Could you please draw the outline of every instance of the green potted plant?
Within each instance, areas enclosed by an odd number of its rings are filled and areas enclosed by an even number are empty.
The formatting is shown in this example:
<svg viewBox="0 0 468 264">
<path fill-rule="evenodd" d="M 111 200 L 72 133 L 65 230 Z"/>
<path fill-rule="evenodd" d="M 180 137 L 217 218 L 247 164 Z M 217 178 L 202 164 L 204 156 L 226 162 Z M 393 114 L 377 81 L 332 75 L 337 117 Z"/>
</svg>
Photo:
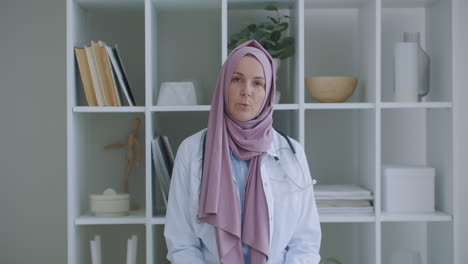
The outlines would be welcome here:
<svg viewBox="0 0 468 264">
<path fill-rule="evenodd" d="M 234 48 L 248 40 L 255 39 L 266 49 L 275 60 L 276 70 L 278 69 L 280 60 L 293 56 L 295 52 L 294 38 L 290 36 L 282 37 L 283 32 L 288 29 L 289 24 L 285 20 L 289 19 L 290 17 L 286 15 L 280 15 L 278 7 L 274 4 L 269 4 L 263 9 L 271 11 L 276 11 L 276 17 L 268 16 L 269 21 L 258 24 L 250 24 L 239 32 L 230 36 L 228 47 L 230 53 Z"/>
</svg>

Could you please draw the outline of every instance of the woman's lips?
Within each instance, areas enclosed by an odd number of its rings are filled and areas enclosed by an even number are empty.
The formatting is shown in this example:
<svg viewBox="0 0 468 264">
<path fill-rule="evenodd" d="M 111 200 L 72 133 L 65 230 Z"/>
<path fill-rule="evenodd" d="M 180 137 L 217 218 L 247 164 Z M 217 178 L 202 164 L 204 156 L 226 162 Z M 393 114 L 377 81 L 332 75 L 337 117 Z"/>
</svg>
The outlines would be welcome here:
<svg viewBox="0 0 468 264">
<path fill-rule="evenodd" d="M 246 109 L 251 106 L 248 104 L 242 103 L 238 103 L 239 107 L 242 109 Z"/>
</svg>

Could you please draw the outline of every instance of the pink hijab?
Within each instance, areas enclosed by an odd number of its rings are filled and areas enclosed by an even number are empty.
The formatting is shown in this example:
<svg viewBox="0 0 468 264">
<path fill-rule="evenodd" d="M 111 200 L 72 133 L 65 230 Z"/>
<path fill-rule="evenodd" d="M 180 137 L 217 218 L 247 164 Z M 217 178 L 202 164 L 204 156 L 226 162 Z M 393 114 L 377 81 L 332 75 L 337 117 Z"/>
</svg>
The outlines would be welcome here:
<svg viewBox="0 0 468 264">
<path fill-rule="evenodd" d="M 235 264 L 244 263 L 241 241 L 247 244 L 251 250 L 250 264 L 259 264 L 267 262 L 269 251 L 269 227 L 268 210 L 260 170 L 263 153 L 267 151 L 272 141 L 272 118 L 275 88 L 275 76 L 273 72 L 274 67 L 272 58 L 266 50 L 255 40 L 250 40 L 235 48 L 229 55 L 222 67 L 218 77 L 209 115 L 204 163 L 198 214 L 198 219 L 214 226 L 220 262 L 224 264 Z M 266 95 L 258 114 L 254 119 L 242 122 L 235 119 L 228 111 L 228 89 L 230 85 L 232 75 L 240 61 L 247 53 L 254 55 L 263 67 L 265 78 Z M 230 148 L 234 155 L 241 160 L 250 160 L 245 186 L 244 213 L 244 221 L 243 228 L 241 228 L 240 203 L 231 171 L 230 152 Z"/>
</svg>

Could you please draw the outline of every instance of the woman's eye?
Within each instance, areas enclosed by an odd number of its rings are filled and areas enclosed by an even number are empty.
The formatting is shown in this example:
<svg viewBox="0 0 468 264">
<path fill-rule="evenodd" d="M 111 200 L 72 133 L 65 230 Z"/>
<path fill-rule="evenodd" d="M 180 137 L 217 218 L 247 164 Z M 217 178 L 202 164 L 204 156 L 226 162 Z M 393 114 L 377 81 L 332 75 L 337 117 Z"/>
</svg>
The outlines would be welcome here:
<svg viewBox="0 0 468 264">
<path fill-rule="evenodd" d="M 240 80 L 240 78 L 236 77 L 232 78 L 233 79 L 231 80 L 236 82 Z"/>
<path fill-rule="evenodd" d="M 263 88 L 263 83 L 259 82 L 256 82 L 257 87 L 258 86 L 262 86 Z"/>
</svg>

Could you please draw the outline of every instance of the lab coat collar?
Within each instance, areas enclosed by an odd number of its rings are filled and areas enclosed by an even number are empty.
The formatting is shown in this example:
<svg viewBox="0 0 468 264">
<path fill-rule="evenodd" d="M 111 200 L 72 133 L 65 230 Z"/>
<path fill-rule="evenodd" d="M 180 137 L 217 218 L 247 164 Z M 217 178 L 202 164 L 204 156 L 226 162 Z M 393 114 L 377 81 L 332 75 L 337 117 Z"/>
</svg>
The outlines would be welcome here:
<svg viewBox="0 0 468 264">
<path fill-rule="evenodd" d="M 289 146 L 286 140 L 282 138 L 282 137 L 277 131 L 273 129 L 273 139 L 269 147 L 265 153 L 265 154 L 269 155 L 273 157 L 278 157 L 278 153 L 280 148 L 286 147 L 289 148 Z M 201 160 L 203 156 L 203 144 L 200 144 L 200 147 L 198 153 L 198 159 Z M 204 135 L 206 130 L 206 128 L 199 132 L 200 134 L 201 132 L 201 140 L 203 140 Z"/>
</svg>

